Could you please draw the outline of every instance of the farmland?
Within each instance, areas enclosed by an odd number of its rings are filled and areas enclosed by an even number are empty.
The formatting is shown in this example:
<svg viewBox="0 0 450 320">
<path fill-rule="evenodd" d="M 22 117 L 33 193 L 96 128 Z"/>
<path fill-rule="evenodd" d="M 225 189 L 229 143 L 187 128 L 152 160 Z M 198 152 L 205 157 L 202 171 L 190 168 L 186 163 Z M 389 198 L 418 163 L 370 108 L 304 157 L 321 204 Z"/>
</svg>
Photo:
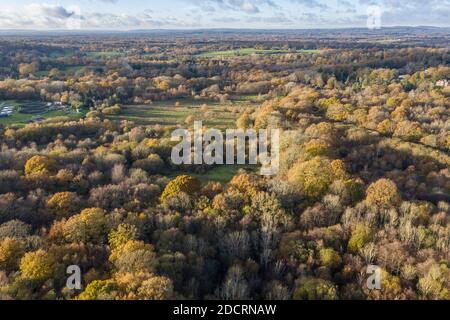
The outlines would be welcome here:
<svg viewBox="0 0 450 320">
<path fill-rule="evenodd" d="M 203 99 L 180 99 L 164 101 L 159 101 L 149 105 L 127 105 L 122 107 L 122 111 L 120 115 L 113 115 L 106 117 L 111 120 L 127 120 L 139 125 L 163 125 L 172 126 L 184 124 L 187 117 L 192 116 L 194 121 L 203 121 L 206 126 L 218 128 L 234 127 L 235 122 L 239 115 L 238 106 L 247 105 L 253 105 L 251 98 L 240 97 L 235 102 L 235 106 L 231 103 L 226 105 L 220 105 L 219 101 Z"/>
<path fill-rule="evenodd" d="M 221 51 L 213 51 L 200 54 L 199 57 L 209 58 L 220 57 L 234 57 L 238 56 L 261 55 L 272 55 L 277 54 L 298 53 L 308 53 L 312 54 L 316 53 L 320 53 L 320 50 L 297 50 L 275 49 L 271 49 L 267 50 L 265 49 L 245 48 L 237 49 Z"/>
</svg>

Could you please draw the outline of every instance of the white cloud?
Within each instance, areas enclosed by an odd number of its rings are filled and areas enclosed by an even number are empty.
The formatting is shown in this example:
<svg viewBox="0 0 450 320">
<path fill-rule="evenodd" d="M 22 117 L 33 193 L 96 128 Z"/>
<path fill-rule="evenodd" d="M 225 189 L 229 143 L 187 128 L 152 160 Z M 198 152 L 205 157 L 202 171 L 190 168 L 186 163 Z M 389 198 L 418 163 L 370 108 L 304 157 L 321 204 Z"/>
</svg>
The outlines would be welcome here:
<svg viewBox="0 0 450 320">
<path fill-rule="evenodd" d="M 160 17 L 156 14 L 153 14 L 151 10 L 145 10 L 136 14 L 122 14 L 91 12 L 81 12 L 80 7 L 65 7 L 58 5 L 41 4 L 33 3 L 23 7 L 21 11 L 11 9 L 0 12 L 0 29 L 102 29 L 124 29 L 147 28 L 172 28 L 193 27 L 193 24 L 173 17 Z M 109 2 L 111 0 L 101 0 Z"/>
<path fill-rule="evenodd" d="M 344 27 L 365 26 L 364 22 L 367 18 L 366 7 L 370 4 L 376 4 L 382 7 L 382 26 L 403 25 L 422 25 L 449 26 L 450 0 L 431 0 L 427 1 L 411 0 L 339 0 L 328 2 L 324 0 L 275 0 L 244 0 L 176 0 L 185 2 L 186 6 L 174 7 L 175 1 L 168 1 L 165 5 L 155 6 L 150 10 L 144 10 L 146 6 L 133 9 L 126 1 L 112 0 L 89 0 L 93 6 L 73 7 L 54 4 L 33 3 L 22 6 L 3 4 L 0 10 L 0 29 L 126 29 L 177 28 L 256 27 L 262 28 L 281 27 L 289 28 L 318 27 Z M 111 6 L 104 3 L 112 3 Z"/>
<path fill-rule="evenodd" d="M 249 14 L 253 14 L 258 13 L 260 12 L 259 8 L 254 4 L 249 2 L 244 2 L 240 7 L 243 11 Z"/>
</svg>

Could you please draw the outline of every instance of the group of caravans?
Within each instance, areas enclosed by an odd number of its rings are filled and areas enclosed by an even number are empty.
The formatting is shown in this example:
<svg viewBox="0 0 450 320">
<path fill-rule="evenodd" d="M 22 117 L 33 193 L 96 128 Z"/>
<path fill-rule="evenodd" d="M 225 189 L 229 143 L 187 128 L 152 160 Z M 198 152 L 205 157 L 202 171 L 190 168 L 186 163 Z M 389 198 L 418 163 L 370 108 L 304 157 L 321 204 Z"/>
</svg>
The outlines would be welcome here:
<svg viewBox="0 0 450 320">
<path fill-rule="evenodd" d="M 14 107 L 12 106 L 5 106 L 0 108 L 0 118 L 5 118 L 11 116 L 14 110 Z"/>
</svg>

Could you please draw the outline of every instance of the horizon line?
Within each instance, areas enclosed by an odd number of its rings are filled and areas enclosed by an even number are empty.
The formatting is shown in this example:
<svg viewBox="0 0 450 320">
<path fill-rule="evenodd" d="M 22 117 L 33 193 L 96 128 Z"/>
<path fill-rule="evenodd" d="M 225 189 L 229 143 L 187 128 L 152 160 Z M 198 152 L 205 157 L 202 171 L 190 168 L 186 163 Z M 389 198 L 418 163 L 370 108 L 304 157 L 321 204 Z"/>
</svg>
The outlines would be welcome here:
<svg viewBox="0 0 450 320">
<path fill-rule="evenodd" d="M 0 29 L 0 32 L 33 32 L 37 33 L 41 32 L 46 33 L 51 32 L 74 33 L 91 33 L 100 32 L 105 33 L 109 32 L 120 33 L 147 32 L 181 32 L 204 31 L 301 31 L 322 30 L 326 31 L 335 30 L 350 30 L 354 29 L 363 30 L 367 30 L 373 32 L 379 31 L 385 29 L 405 28 L 406 29 L 419 29 L 423 28 L 434 29 L 450 29 L 450 25 L 446 26 L 418 25 L 416 26 L 400 25 L 395 25 L 391 26 L 385 26 L 378 29 L 372 29 L 362 26 L 336 27 L 322 27 L 300 28 L 259 28 L 245 27 L 247 28 L 222 27 L 213 28 L 208 27 L 202 28 L 203 27 L 195 28 L 158 28 L 150 29 L 152 28 L 134 29 L 13 29 L 15 28 L 7 29 Z"/>
</svg>

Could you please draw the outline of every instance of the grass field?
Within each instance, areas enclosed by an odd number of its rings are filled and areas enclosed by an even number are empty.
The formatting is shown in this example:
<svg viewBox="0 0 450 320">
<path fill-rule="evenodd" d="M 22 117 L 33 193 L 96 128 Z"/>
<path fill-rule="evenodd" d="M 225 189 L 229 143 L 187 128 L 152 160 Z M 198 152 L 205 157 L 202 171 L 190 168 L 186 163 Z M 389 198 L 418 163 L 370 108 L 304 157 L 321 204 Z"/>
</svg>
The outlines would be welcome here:
<svg viewBox="0 0 450 320">
<path fill-rule="evenodd" d="M 259 166 L 253 165 L 240 165 L 236 164 L 232 165 L 223 165 L 215 166 L 205 173 L 201 174 L 192 173 L 188 173 L 185 171 L 173 171 L 165 175 L 171 178 L 174 178 L 180 175 L 184 175 L 185 174 L 193 176 L 199 179 L 203 185 L 205 185 L 210 182 L 220 182 L 221 184 L 225 184 L 231 181 L 232 178 L 240 172 L 257 172 Z"/>
<path fill-rule="evenodd" d="M 107 118 L 111 120 L 128 120 L 140 125 L 153 125 L 157 124 L 164 125 L 175 125 L 184 124 L 187 117 L 192 115 L 196 121 L 203 121 L 204 125 L 221 129 L 224 128 L 234 127 L 238 114 L 233 112 L 226 106 L 220 105 L 219 102 L 210 100 L 181 99 L 179 100 L 161 101 L 148 105 L 129 105 L 124 107 L 121 115 L 108 116 Z M 204 105 L 208 106 L 206 110 L 201 107 Z M 175 106 L 178 101 L 179 106 Z"/>
<path fill-rule="evenodd" d="M 238 174 L 241 170 L 249 172 L 253 172 L 257 170 L 257 166 L 243 165 L 221 165 L 215 167 L 204 174 L 193 174 L 193 176 L 197 177 L 201 182 L 205 184 L 212 181 L 219 182 L 225 184 L 229 182 L 234 176 Z"/>
<path fill-rule="evenodd" d="M 110 58 L 120 56 L 124 54 L 124 53 L 113 51 L 101 51 L 97 52 L 86 52 L 86 53 L 89 57 L 100 58 Z"/>
<path fill-rule="evenodd" d="M 0 111 L 3 106 L 14 106 L 15 108 L 13 113 L 10 117 L 4 118 L 0 118 L 0 123 L 8 125 L 12 125 L 23 126 L 30 122 L 32 119 L 41 118 L 47 120 L 55 118 L 59 118 L 61 120 L 74 120 L 79 119 L 84 116 L 84 112 L 78 113 L 67 111 L 61 111 L 57 110 L 53 111 L 48 111 L 45 104 L 39 101 L 0 101 Z"/>
<path fill-rule="evenodd" d="M 214 57 L 225 57 L 246 56 L 255 54 L 258 55 L 282 54 L 284 54 L 292 52 L 297 53 L 320 53 L 320 50 L 302 50 L 292 51 L 281 49 L 273 49 L 269 50 L 250 48 L 244 48 L 240 49 L 221 51 L 215 51 L 203 53 L 198 56 L 203 57 L 209 58 Z"/>
</svg>

